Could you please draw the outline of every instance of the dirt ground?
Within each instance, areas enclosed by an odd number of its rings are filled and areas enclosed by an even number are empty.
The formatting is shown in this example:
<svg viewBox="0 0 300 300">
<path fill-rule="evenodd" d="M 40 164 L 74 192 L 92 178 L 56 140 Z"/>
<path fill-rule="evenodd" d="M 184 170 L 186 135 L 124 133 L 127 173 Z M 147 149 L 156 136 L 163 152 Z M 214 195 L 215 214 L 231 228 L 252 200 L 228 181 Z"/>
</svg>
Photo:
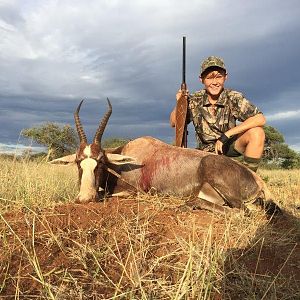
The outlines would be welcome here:
<svg viewBox="0 0 300 300">
<path fill-rule="evenodd" d="M 43 280 L 56 287 L 59 295 L 67 295 L 65 299 L 72 299 L 72 293 L 66 291 L 72 289 L 74 295 L 82 294 L 82 299 L 105 299 L 113 296 L 115 287 L 109 283 L 124 281 L 121 285 L 130 287 L 130 279 L 127 283 L 121 276 L 124 271 L 120 262 L 128 259 L 132 246 L 138 254 L 142 247 L 148 250 L 143 252 L 144 260 L 139 260 L 142 264 L 159 257 L 165 258 L 178 247 L 178 241 L 191 239 L 191 231 L 196 233 L 195 240 L 200 239 L 206 234 L 209 226 L 212 230 L 212 240 L 227 253 L 224 264 L 222 289 L 214 295 L 215 299 L 240 299 L 245 296 L 235 289 L 233 283 L 245 285 L 237 270 L 244 270 L 248 277 L 280 279 L 284 282 L 289 282 L 296 290 L 300 285 L 300 237 L 296 231 L 294 219 L 289 216 L 281 217 L 272 222 L 266 222 L 264 227 L 259 229 L 249 243 L 242 248 L 236 246 L 236 239 L 231 239 L 224 243 L 224 229 L 226 225 L 226 218 L 202 210 L 183 212 L 176 211 L 173 207 L 154 207 L 146 201 L 138 201 L 134 199 L 123 199 L 113 198 L 101 203 L 75 204 L 74 203 L 57 205 L 53 210 L 37 212 L 23 211 L 5 213 L 0 221 L 0 227 L 2 235 L 0 258 L 0 299 L 15 299 L 16 295 L 21 299 L 41 299 L 47 295 L 47 284 L 43 284 Z M 166 278 L 171 283 L 175 283 L 177 279 L 173 269 L 165 264 L 154 270 L 156 278 Z M 266 239 L 279 241 L 277 243 L 257 243 L 265 233 Z M 169 264 L 176 264 L 180 257 L 171 256 L 167 259 Z M 95 258 L 95 254 L 103 253 L 103 257 Z M 293 238 L 282 242 L 290 234 Z M 294 299 L 292 295 L 285 299 Z M 101 265 L 96 263 L 101 261 Z"/>
</svg>

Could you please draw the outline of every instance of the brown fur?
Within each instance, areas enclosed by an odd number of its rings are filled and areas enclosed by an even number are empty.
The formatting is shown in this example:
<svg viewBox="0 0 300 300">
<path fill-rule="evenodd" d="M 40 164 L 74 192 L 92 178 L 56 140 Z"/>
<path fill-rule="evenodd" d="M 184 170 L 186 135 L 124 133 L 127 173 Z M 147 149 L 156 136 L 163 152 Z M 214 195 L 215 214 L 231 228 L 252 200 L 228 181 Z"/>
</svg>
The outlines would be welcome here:
<svg viewBox="0 0 300 300">
<path fill-rule="evenodd" d="M 248 169 L 225 156 L 220 156 L 210 155 L 202 158 L 199 170 L 199 178 L 201 179 L 202 183 L 207 182 L 217 190 L 231 207 L 241 208 L 244 202 L 246 202 L 250 199 L 256 198 L 260 190 L 259 186 L 255 180 L 252 172 Z"/>
<path fill-rule="evenodd" d="M 146 192 L 153 190 L 163 194 L 183 196 L 188 196 L 197 203 L 196 207 L 201 207 L 198 196 L 203 185 L 210 186 L 212 190 L 212 195 L 219 195 L 218 203 L 209 204 L 207 200 L 203 202 L 205 207 L 213 207 L 215 211 L 224 211 L 223 206 L 219 204 L 221 198 L 229 207 L 236 208 L 245 208 L 245 203 L 252 202 L 269 194 L 269 192 L 261 179 L 254 173 L 242 165 L 227 157 L 213 154 L 193 149 L 185 149 L 169 145 L 151 137 L 143 137 L 132 141 L 124 146 L 118 148 L 107 150 L 111 153 L 115 153 L 128 156 L 135 158 L 135 162 L 116 166 L 108 161 L 104 150 L 97 144 L 91 144 L 91 158 L 97 161 L 97 165 L 94 171 L 97 191 L 100 187 L 110 194 L 126 191 L 134 192 L 141 191 Z M 79 161 L 87 157 L 83 154 L 86 144 L 81 144 L 77 153 L 77 162 L 79 173 L 79 177 L 81 180 L 82 172 Z M 111 168 L 121 176 L 116 176 L 108 171 L 107 168 Z M 272 200 L 270 198 L 262 200 Z"/>
</svg>

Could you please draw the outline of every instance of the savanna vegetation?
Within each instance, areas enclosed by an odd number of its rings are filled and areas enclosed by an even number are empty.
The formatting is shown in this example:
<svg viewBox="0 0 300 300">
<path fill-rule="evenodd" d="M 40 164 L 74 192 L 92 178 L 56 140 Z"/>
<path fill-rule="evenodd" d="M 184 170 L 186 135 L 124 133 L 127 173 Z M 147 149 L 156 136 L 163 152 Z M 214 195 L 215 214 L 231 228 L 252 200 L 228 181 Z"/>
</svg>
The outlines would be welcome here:
<svg viewBox="0 0 300 300">
<path fill-rule="evenodd" d="M 51 122 L 47 122 L 39 126 L 25 129 L 22 130 L 21 134 L 22 136 L 31 140 L 38 144 L 46 147 L 48 157 L 52 159 L 73 153 L 74 153 L 78 144 L 78 140 L 77 135 L 74 129 L 69 125 L 62 125 L 55 123 Z M 26 156 L 30 155 L 30 153 L 25 153 Z"/>
<path fill-rule="evenodd" d="M 223 216 L 204 211 L 183 212 L 176 209 L 183 203 L 185 199 L 146 194 L 140 194 L 129 199 L 109 198 L 102 203 L 74 204 L 77 191 L 77 172 L 75 166 L 48 165 L 45 160 L 33 161 L 25 158 L 16 160 L 0 158 L 0 299 L 7 299 L 279 299 L 300 299 L 300 175 L 299 170 L 258 170 L 274 195 L 274 199 L 285 212 L 283 217 L 269 219 L 260 211 L 247 216 L 242 213 Z"/>
<path fill-rule="evenodd" d="M 278 168 L 291 169 L 296 168 L 300 169 L 300 153 L 293 150 L 288 146 L 285 142 L 284 136 L 275 128 L 271 126 L 265 126 L 264 128 L 266 136 L 265 148 L 263 160 L 263 167 L 271 169 Z"/>
</svg>

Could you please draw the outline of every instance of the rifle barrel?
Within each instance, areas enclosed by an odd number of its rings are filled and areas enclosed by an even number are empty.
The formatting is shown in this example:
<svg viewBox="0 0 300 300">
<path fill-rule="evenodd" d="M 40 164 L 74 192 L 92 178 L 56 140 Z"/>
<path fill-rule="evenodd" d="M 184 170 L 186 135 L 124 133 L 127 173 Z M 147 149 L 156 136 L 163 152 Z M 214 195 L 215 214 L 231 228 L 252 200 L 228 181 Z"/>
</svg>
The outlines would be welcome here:
<svg viewBox="0 0 300 300">
<path fill-rule="evenodd" d="M 182 67 L 182 84 L 185 84 L 186 82 L 186 38 L 187 37 L 183 36 L 183 50 Z"/>
</svg>

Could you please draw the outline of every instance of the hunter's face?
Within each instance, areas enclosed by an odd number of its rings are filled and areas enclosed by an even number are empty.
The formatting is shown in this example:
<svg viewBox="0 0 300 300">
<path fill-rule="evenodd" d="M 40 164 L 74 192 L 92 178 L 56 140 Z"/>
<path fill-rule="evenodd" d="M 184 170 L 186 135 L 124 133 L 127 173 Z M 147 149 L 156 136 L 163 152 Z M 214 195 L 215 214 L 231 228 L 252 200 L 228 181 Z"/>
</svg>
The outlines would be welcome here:
<svg viewBox="0 0 300 300">
<path fill-rule="evenodd" d="M 201 80 L 204 85 L 207 92 L 213 96 L 218 96 L 222 91 L 224 87 L 224 84 L 227 78 L 227 75 L 225 71 L 221 70 L 211 70 L 213 71 L 209 72 L 202 77 Z"/>
</svg>

